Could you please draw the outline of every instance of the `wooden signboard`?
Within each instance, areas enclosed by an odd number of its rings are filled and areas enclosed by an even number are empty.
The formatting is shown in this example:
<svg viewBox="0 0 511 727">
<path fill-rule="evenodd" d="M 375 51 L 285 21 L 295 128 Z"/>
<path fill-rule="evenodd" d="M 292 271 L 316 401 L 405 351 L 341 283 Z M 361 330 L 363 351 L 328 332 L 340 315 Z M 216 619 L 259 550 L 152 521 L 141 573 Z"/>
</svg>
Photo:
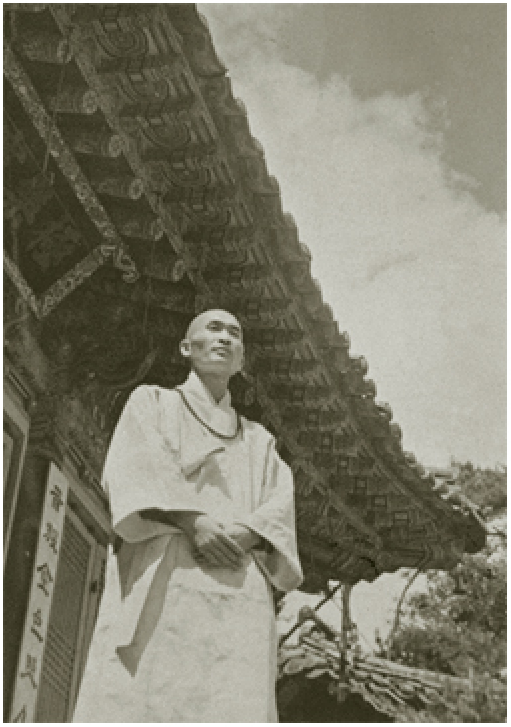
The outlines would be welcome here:
<svg viewBox="0 0 511 727">
<path fill-rule="evenodd" d="M 10 722 L 34 722 L 39 683 L 55 583 L 63 530 L 68 490 L 68 483 L 65 477 L 52 462 L 50 467 L 40 529 L 26 619 L 21 645 L 10 718 Z"/>
</svg>

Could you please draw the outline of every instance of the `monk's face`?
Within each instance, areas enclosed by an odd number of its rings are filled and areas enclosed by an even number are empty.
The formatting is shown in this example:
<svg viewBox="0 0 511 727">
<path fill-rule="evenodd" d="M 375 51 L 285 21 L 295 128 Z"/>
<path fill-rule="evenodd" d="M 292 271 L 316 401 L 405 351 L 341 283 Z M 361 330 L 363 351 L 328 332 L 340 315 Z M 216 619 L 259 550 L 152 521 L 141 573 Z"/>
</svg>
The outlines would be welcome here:
<svg viewBox="0 0 511 727">
<path fill-rule="evenodd" d="M 203 313 L 196 317 L 190 325 L 185 338 L 181 343 L 181 352 L 184 357 L 189 359 L 192 367 L 198 373 L 215 373 L 230 377 L 241 370 L 243 358 L 243 343 L 241 326 L 237 319 L 231 314 L 222 310 L 211 310 Z"/>
</svg>

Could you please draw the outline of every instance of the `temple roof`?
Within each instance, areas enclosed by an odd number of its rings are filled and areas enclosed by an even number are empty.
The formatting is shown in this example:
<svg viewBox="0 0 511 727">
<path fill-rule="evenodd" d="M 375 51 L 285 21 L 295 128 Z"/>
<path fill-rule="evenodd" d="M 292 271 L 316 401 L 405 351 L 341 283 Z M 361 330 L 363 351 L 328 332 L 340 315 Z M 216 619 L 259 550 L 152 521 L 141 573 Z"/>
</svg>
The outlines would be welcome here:
<svg viewBox="0 0 511 727">
<path fill-rule="evenodd" d="M 283 210 L 278 182 L 269 174 L 262 146 L 252 135 L 244 104 L 233 96 L 229 75 L 218 57 L 206 21 L 191 4 L 4 4 L 4 104 L 5 268 L 8 280 L 6 310 L 15 332 L 22 305 L 25 322 L 50 364 L 49 379 L 62 395 L 61 405 L 72 412 L 76 396 L 89 404 L 97 446 L 90 454 L 100 469 L 110 433 L 129 391 L 140 382 L 174 387 L 186 374 L 177 346 L 192 316 L 208 307 L 225 307 L 239 317 L 246 334 L 246 372 L 232 383 L 233 402 L 244 415 L 262 422 L 276 437 L 279 451 L 295 474 L 298 533 L 307 589 L 315 590 L 330 578 L 352 583 L 403 567 L 452 568 L 466 551 L 473 552 L 484 546 L 484 526 L 465 503 L 451 504 L 412 455 L 401 448 L 401 431 L 388 404 L 379 400 L 364 357 L 350 354 L 350 338 L 339 326 L 310 269 L 311 255 L 291 215 Z M 20 362 L 27 357 L 12 343 Z M 90 436 L 81 446 L 93 450 Z"/>
<path fill-rule="evenodd" d="M 505 704 L 507 691 L 504 683 L 496 679 L 466 679 L 427 670 L 410 667 L 388 660 L 355 652 L 349 653 L 345 677 L 341 682 L 345 684 L 345 694 L 357 694 L 378 711 L 399 722 L 419 722 L 430 721 L 423 716 L 426 708 L 430 714 L 436 711 L 443 722 L 446 709 L 466 721 L 480 721 L 473 707 L 482 694 Z M 281 647 L 279 655 L 279 706 L 283 713 L 296 695 L 295 683 L 297 675 L 303 675 L 307 680 L 321 679 L 323 689 L 332 695 L 337 695 L 339 682 L 339 649 L 335 643 L 316 631 L 302 636 L 298 645 Z"/>
</svg>

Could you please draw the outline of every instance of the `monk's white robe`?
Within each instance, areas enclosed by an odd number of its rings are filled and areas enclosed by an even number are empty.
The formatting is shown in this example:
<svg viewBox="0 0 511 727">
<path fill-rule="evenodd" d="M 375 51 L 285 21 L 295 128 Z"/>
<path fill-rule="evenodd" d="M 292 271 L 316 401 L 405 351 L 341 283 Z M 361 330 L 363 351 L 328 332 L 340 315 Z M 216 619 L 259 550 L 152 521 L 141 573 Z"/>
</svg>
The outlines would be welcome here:
<svg viewBox="0 0 511 727">
<path fill-rule="evenodd" d="M 177 391 L 142 385 L 132 393 L 116 428 L 105 464 L 103 480 L 110 499 L 114 530 L 124 541 L 116 557 L 109 554 L 106 584 L 73 720 L 79 722 L 277 722 L 275 694 L 277 640 L 271 584 L 280 591 L 290 591 L 300 584 L 302 575 L 297 553 L 294 516 L 293 482 L 291 472 L 275 451 L 275 440 L 262 426 L 242 418 L 241 432 L 234 440 L 224 440 L 209 432 L 186 407 Z M 242 569 L 234 570 L 197 564 L 187 537 L 176 528 L 141 518 L 138 511 L 151 508 L 204 512 L 224 523 L 240 522 L 262 536 L 270 546 L 246 554 Z M 193 372 L 181 389 L 197 415 L 215 431 L 228 435 L 236 432 L 236 417 L 228 393 L 218 405 Z"/>
</svg>

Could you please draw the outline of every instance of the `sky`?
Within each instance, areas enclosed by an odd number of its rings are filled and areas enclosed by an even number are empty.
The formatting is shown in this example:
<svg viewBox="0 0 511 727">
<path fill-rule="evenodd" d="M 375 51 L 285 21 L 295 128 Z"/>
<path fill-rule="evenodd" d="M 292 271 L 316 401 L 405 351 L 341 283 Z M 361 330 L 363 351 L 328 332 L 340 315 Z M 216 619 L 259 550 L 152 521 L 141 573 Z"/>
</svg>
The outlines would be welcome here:
<svg viewBox="0 0 511 727">
<path fill-rule="evenodd" d="M 408 577 L 413 571 L 402 570 L 393 574 L 381 574 L 374 583 L 360 582 L 353 588 L 350 597 L 350 615 L 357 627 L 360 646 L 364 652 L 376 651 L 376 630 L 384 641 L 392 628 L 397 603 Z M 303 605 L 315 606 L 323 597 L 313 594 L 306 594 L 296 590 L 286 595 L 277 623 L 279 636 L 287 634 L 296 621 L 297 613 Z M 340 630 L 342 626 L 342 605 L 340 590 L 332 599 L 318 609 L 319 616 L 335 629 Z M 427 591 L 427 581 L 425 575 L 421 574 L 409 589 L 408 596 L 421 592 Z M 288 645 L 297 644 L 299 637 L 298 630 L 287 640 Z"/>
<path fill-rule="evenodd" d="M 486 467 L 506 462 L 506 4 L 205 4 L 198 9 L 206 17 L 218 55 L 228 69 L 235 95 L 245 103 L 252 133 L 263 145 L 269 172 L 279 180 L 284 210 L 294 216 L 301 239 L 312 252 L 312 272 L 342 329 L 350 334 L 352 355 L 365 355 L 369 365 L 368 377 L 377 382 L 377 400 L 389 402 L 403 433 L 403 446 L 427 466 L 448 466 L 451 457 Z"/>
</svg>

